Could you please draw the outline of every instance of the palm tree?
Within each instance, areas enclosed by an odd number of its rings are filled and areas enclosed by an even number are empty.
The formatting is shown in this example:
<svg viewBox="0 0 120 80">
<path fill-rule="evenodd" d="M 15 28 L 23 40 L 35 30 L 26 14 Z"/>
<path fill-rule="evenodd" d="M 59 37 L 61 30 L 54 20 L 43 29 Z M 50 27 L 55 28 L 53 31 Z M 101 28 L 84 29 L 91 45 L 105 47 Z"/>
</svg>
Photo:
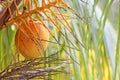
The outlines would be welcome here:
<svg viewBox="0 0 120 80">
<path fill-rule="evenodd" d="M 0 79 L 10 80 L 17 79 L 39 79 L 44 80 L 48 79 L 59 80 L 110 80 L 119 80 L 119 64 L 120 58 L 119 60 L 120 52 L 119 53 L 120 46 L 120 39 L 119 35 L 120 31 L 120 9 L 119 0 L 105 0 L 107 1 L 101 0 L 0 0 L 0 7 L 1 10 L 0 15 Z M 25 30 L 29 30 L 32 34 L 34 36 L 33 29 L 30 29 L 29 24 L 26 23 L 30 20 L 33 22 L 38 20 L 42 25 L 49 33 L 49 40 L 42 40 L 40 37 L 40 41 L 34 37 L 29 40 L 33 40 L 35 44 L 37 44 L 35 48 L 39 49 L 42 41 L 46 41 L 48 44 L 47 48 L 44 51 L 44 47 L 42 47 L 44 52 L 41 53 L 44 55 L 33 59 L 28 59 L 24 58 L 20 53 L 18 56 L 19 51 L 18 47 L 16 47 L 15 43 L 15 39 L 16 31 L 20 30 L 21 31 L 28 36 L 30 35 L 22 29 L 21 24 L 27 24 Z M 25 45 L 29 48 L 30 46 Z M 25 49 L 30 53 L 29 50 Z M 34 26 L 36 30 L 38 29 Z M 45 35 L 47 34 L 42 34 Z"/>
</svg>

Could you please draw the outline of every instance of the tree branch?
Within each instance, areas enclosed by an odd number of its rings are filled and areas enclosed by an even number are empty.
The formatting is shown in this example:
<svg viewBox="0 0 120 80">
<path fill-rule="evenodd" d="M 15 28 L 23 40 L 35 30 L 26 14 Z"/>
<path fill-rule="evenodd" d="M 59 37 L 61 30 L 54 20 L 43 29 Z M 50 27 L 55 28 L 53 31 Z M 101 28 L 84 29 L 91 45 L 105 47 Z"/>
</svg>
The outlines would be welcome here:
<svg viewBox="0 0 120 80">
<path fill-rule="evenodd" d="M 45 66 L 45 68 L 41 66 L 40 65 L 40 64 L 37 65 L 32 66 L 34 65 L 30 65 L 28 66 L 29 63 L 28 63 L 24 65 L 24 63 L 21 64 L 23 65 L 18 65 L 20 66 L 16 65 L 14 67 L 14 63 L 12 66 L 11 64 L 12 68 L 9 66 L 9 67 L 6 72 L 5 70 L 3 73 L 0 73 L 0 80 L 27 80 L 37 77 L 41 77 L 42 79 L 45 75 L 47 78 L 47 74 L 51 72 L 52 72 L 51 75 L 53 74 L 53 75 L 57 73 L 63 72 L 64 71 L 60 71 L 60 68 L 62 68 L 66 66 L 66 65 L 70 63 L 67 61 L 62 61 L 62 63 L 60 65 L 51 67 L 47 67 L 47 69 Z M 35 61 L 34 63 L 36 63 Z M 36 66 L 36 69 L 35 67 Z M 58 70 L 59 69 L 59 72 Z"/>
<path fill-rule="evenodd" d="M 0 29 L 4 28 L 1 26 L 5 25 L 5 23 L 9 20 L 10 16 L 8 8 L 7 7 L 5 8 L 4 9 L 0 14 L 1 15 L 0 18 Z M 10 6 L 11 11 L 13 14 L 16 9 L 14 2 L 15 1 L 13 1 Z M 22 1 L 20 0 L 16 0 L 16 4 L 19 5 L 19 3 Z"/>
</svg>

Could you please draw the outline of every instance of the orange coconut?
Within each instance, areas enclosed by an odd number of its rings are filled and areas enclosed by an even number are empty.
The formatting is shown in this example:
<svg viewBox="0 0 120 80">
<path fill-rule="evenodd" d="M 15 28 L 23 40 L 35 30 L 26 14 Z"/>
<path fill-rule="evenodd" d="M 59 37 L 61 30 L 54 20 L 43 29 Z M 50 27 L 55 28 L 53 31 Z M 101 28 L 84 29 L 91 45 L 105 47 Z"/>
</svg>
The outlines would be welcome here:
<svg viewBox="0 0 120 80">
<path fill-rule="evenodd" d="M 33 21 L 29 20 L 31 21 L 27 21 L 23 23 L 19 26 L 19 30 L 18 28 L 15 39 L 15 42 L 17 49 L 25 58 L 30 59 L 38 58 L 40 56 L 45 55 L 43 54 L 46 49 L 48 45 L 48 42 L 47 42 L 49 38 L 49 33 L 47 29 L 38 21 Z"/>
</svg>

